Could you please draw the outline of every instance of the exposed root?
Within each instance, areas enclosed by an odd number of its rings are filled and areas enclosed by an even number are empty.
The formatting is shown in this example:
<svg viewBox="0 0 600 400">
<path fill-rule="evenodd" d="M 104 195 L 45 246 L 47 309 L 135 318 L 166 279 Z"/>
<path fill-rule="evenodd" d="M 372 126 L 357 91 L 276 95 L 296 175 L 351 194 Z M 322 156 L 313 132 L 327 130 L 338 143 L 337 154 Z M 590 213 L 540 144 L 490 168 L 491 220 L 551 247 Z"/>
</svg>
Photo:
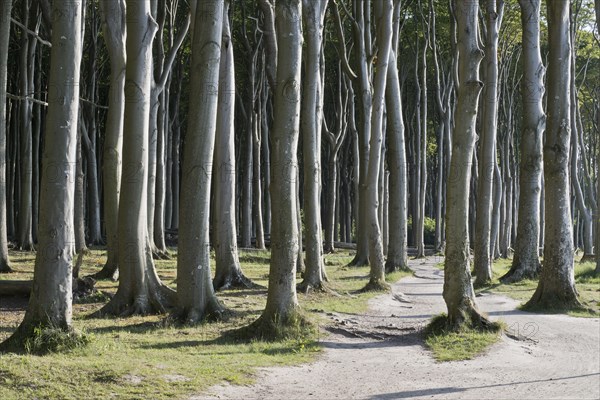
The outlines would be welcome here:
<svg viewBox="0 0 600 400">
<path fill-rule="evenodd" d="M 480 279 L 478 278 L 480 277 L 476 277 L 475 281 L 473 282 L 473 286 L 476 290 L 477 289 L 489 286 L 492 284 L 492 280 L 490 278 Z"/>
<path fill-rule="evenodd" d="M 363 293 L 368 292 L 386 292 L 391 290 L 391 285 L 382 280 L 377 280 L 371 279 L 364 288 L 362 288 L 359 292 Z"/>
<path fill-rule="evenodd" d="M 155 260 L 169 260 L 172 258 L 171 257 L 167 250 L 163 250 L 155 249 L 152 253 L 152 258 Z"/>
<path fill-rule="evenodd" d="M 590 262 L 595 262 L 596 260 L 596 255 L 594 254 L 584 254 L 580 260 L 579 262 L 581 263 Z"/>
<path fill-rule="evenodd" d="M 106 263 L 102 269 L 94 274 L 90 275 L 90 277 L 96 280 L 106 280 L 117 281 L 119 276 L 118 267 L 116 263 Z"/>
<path fill-rule="evenodd" d="M 582 311 L 588 311 L 579 300 L 575 290 L 565 290 L 559 293 L 554 290 L 545 290 L 543 282 L 540 282 L 532 298 L 522 307 L 524 310 L 536 312 L 542 312 L 546 311 L 553 312 Z"/>
<path fill-rule="evenodd" d="M 355 258 L 346 266 L 349 267 L 359 267 L 368 266 L 369 264 L 368 258 L 358 254 L 356 254 Z"/>
<path fill-rule="evenodd" d="M 402 272 L 413 272 L 407 265 L 392 263 L 390 263 L 386 262 L 385 267 L 385 273 L 388 274 L 399 271 Z"/>
<path fill-rule="evenodd" d="M 245 340 L 279 341 L 293 339 L 300 339 L 312 336 L 316 333 L 317 329 L 316 325 L 298 311 L 296 309 L 285 316 L 275 315 L 264 313 L 258 319 L 248 326 L 242 328 L 232 332 L 232 336 L 239 340 Z"/>
<path fill-rule="evenodd" d="M 529 279 L 533 280 L 538 278 L 541 268 L 539 263 L 533 268 L 520 263 L 518 264 L 513 263 L 509 271 L 499 279 L 501 283 L 507 284 Z"/>
<path fill-rule="evenodd" d="M 335 295 L 340 296 L 338 293 L 328 287 L 328 285 L 323 281 L 316 283 L 311 283 L 305 279 L 300 283 L 296 287 L 297 292 L 305 294 L 314 293 L 323 293 Z"/>
<path fill-rule="evenodd" d="M 237 289 L 264 289 L 264 287 L 255 283 L 250 279 L 245 276 L 242 272 L 237 273 L 233 273 L 226 277 L 221 277 L 213 279 L 213 287 L 215 291 L 219 291 Z"/>
<path fill-rule="evenodd" d="M 233 314 L 230 310 L 223 306 L 219 301 L 215 300 L 210 302 L 204 310 L 197 307 L 190 309 L 177 309 L 169 318 L 170 320 L 182 325 L 191 326 L 208 321 L 223 321 Z"/>
<path fill-rule="evenodd" d="M 440 315 L 434 318 L 426 328 L 425 333 L 426 336 L 433 334 L 439 335 L 440 334 L 454 332 L 460 332 L 468 330 L 474 330 L 482 332 L 498 332 L 503 329 L 502 324 L 490 321 L 487 317 L 471 307 L 467 310 L 463 310 L 457 314 L 453 319 L 444 314 Z"/>
</svg>

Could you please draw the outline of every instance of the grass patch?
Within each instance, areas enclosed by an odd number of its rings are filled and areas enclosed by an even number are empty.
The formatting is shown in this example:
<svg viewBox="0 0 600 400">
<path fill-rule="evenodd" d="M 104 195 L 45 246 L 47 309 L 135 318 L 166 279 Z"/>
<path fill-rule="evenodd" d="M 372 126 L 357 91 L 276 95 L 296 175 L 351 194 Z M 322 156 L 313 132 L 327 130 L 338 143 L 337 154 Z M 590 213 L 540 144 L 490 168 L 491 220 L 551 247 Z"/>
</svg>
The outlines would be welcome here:
<svg viewBox="0 0 600 400">
<path fill-rule="evenodd" d="M 568 315 L 579 317 L 588 317 L 597 318 L 600 314 L 600 276 L 594 273 L 595 264 L 592 262 L 581 263 L 576 261 L 575 266 L 575 276 L 576 288 L 579 294 L 579 299 L 584 308 L 580 310 L 566 310 Z M 538 280 L 524 280 L 519 282 L 507 284 L 501 283 L 498 279 L 510 270 L 512 259 L 500 259 L 493 262 L 493 280 L 491 285 L 478 289 L 477 292 L 486 291 L 492 291 L 525 303 L 533 296 L 538 284 Z M 541 313 L 545 310 L 539 310 Z"/>
<path fill-rule="evenodd" d="M 448 330 L 446 326 L 447 315 L 443 314 L 434 318 L 424 331 L 426 345 L 432 352 L 435 359 L 440 362 L 451 361 L 470 360 L 483 353 L 492 345 L 499 341 L 501 336 L 502 328 L 502 324 L 497 324 L 496 330 L 491 331 L 487 331 L 465 328 L 457 332 Z"/>
<path fill-rule="evenodd" d="M 74 314 L 73 323 L 75 329 L 86 332 L 92 339 L 85 347 L 75 346 L 67 353 L 48 353 L 42 356 L 30 354 L 0 354 L 0 399 L 33 398 L 150 398 L 155 399 L 184 398 L 201 393 L 211 386 L 226 381 L 235 384 L 251 384 L 257 368 L 279 365 L 294 365 L 314 360 L 320 352 L 318 341 L 320 333 L 316 328 L 301 335 L 290 335 L 282 341 L 233 340 L 227 333 L 248 326 L 259 318 L 266 303 L 267 292 L 265 288 L 224 290 L 217 294 L 221 302 L 233 312 L 233 316 L 225 321 L 203 324 L 193 327 L 184 327 L 165 324 L 162 316 L 96 319 L 92 320 L 84 318 L 104 305 L 108 298 L 101 294 L 87 298 L 85 303 L 73 305 Z M 366 311 L 368 300 L 377 294 L 354 294 L 368 282 L 368 268 L 344 268 L 354 255 L 345 251 L 325 256 L 325 262 L 330 286 L 338 295 L 323 293 L 298 294 L 298 299 L 306 317 L 323 325 L 325 312 L 360 313 Z M 0 303 L 0 341 L 8 338 L 20 323 L 27 305 L 27 300 L 1 298 Z M 255 283 L 267 288 L 270 252 L 247 251 L 240 254 L 243 272 Z M 16 272 L 12 274 L 0 275 L 0 279 L 32 279 L 35 253 L 10 251 L 11 265 Z M 158 274 L 165 284 L 175 287 L 177 249 L 171 248 L 171 259 L 155 261 Z M 100 248 L 94 248 L 85 256 L 80 276 L 90 275 L 100 270 L 106 261 L 106 251 Z M 108 281 L 98 281 L 95 286 L 101 293 L 114 294 L 119 283 Z M 392 283 L 407 273 L 395 273 L 386 278 Z"/>
</svg>

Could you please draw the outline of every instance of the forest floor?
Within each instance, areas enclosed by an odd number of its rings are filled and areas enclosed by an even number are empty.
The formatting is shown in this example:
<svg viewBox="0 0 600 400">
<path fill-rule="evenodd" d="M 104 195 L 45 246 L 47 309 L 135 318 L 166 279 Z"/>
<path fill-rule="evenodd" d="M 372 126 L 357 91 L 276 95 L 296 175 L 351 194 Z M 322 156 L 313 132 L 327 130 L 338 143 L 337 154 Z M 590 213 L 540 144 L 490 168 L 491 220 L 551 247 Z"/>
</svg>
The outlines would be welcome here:
<svg viewBox="0 0 600 400">
<path fill-rule="evenodd" d="M 478 294 L 479 305 L 492 319 L 505 321 L 510 337 L 505 335 L 484 354 L 467 361 L 436 362 L 429 350 L 425 347 L 421 331 L 433 316 L 446 310 L 442 296 L 443 272 L 435 267 L 440 260 L 434 257 L 424 260 L 411 260 L 410 265 L 416 276 L 402 279 L 393 285 L 392 293 L 370 299 L 368 313 L 325 313 L 330 322 L 327 335 L 319 341 L 325 349 L 315 362 L 299 366 L 263 368 L 257 377 L 255 384 L 246 386 L 227 384 L 213 386 L 209 391 L 190 398 L 195 399 L 393 399 L 399 398 L 546 399 L 600 399 L 600 318 L 581 318 L 560 314 L 534 314 L 518 310 L 520 301 L 486 291 Z"/>
</svg>

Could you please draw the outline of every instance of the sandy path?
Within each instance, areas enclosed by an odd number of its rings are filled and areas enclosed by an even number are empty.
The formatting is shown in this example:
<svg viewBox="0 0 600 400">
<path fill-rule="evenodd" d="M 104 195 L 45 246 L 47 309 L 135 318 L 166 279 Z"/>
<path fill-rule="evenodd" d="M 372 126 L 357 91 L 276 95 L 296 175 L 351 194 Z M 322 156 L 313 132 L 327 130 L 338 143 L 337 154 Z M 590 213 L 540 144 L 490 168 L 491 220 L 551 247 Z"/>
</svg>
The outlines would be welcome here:
<svg viewBox="0 0 600 400">
<path fill-rule="evenodd" d="M 486 354 L 470 361 L 437 363 L 423 346 L 418 331 L 431 316 L 446 310 L 441 294 L 443 279 L 442 271 L 435 270 L 433 259 L 428 261 L 410 261 L 417 276 L 404 279 L 394 285 L 393 293 L 403 293 L 408 303 L 395 299 L 393 294 L 379 296 L 371 301 L 368 315 L 330 315 L 339 328 L 322 340 L 325 350 L 316 362 L 296 367 L 275 367 L 262 369 L 254 386 L 219 385 L 211 388 L 208 394 L 192 397 L 196 399 L 384 399 L 410 398 L 481 399 L 600 399 L 600 319 L 575 318 L 562 315 L 535 315 L 515 310 L 519 302 L 501 296 L 489 295 L 478 298 L 480 306 L 494 319 L 502 318 L 511 329 L 526 339 L 518 341 L 505 337 Z"/>
</svg>

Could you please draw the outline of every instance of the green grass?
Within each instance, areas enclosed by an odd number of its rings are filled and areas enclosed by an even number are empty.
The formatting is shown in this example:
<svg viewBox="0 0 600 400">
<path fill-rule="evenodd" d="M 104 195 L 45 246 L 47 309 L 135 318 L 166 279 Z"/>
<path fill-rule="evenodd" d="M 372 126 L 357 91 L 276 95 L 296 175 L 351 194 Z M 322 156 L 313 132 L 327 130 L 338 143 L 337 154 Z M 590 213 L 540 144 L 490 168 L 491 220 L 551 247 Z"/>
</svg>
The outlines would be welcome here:
<svg viewBox="0 0 600 400">
<path fill-rule="evenodd" d="M 443 314 L 434 318 L 425 330 L 425 342 L 427 346 L 432 352 L 435 359 L 439 362 L 469 360 L 484 353 L 488 348 L 500 340 L 502 329 L 502 325 L 498 324 L 493 331 L 484 331 L 466 328 L 458 332 L 448 331 L 445 326 L 447 316 Z"/>
<path fill-rule="evenodd" d="M 576 287 L 579 294 L 579 298 L 585 309 L 580 310 L 568 311 L 567 313 L 572 316 L 583 317 L 593 317 L 597 318 L 600 314 L 600 276 L 594 273 L 595 264 L 591 262 L 583 263 L 575 262 L 575 277 Z M 491 285 L 480 289 L 477 291 L 492 291 L 520 301 L 524 303 L 530 299 L 536 290 L 538 284 L 538 280 L 524 280 L 516 283 L 508 284 L 501 283 L 498 279 L 504 275 L 510 268 L 512 263 L 512 259 L 499 259 L 494 262 L 493 267 L 493 280 Z"/>
<path fill-rule="evenodd" d="M 164 326 L 164 316 L 99 319 L 89 320 L 85 316 L 100 308 L 107 299 L 103 296 L 96 296 L 84 304 L 74 304 L 74 329 L 84 332 L 89 343 L 84 347 L 76 347 L 67 352 L 52 353 L 41 356 L 6 354 L 0 355 L 0 399 L 35 398 L 150 398 L 154 399 L 181 398 L 200 393 L 215 384 L 225 381 L 237 384 L 252 383 L 256 368 L 279 365 L 292 365 L 313 361 L 321 351 L 317 343 L 321 333 L 317 332 L 310 337 L 273 342 L 237 342 L 225 333 L 248 325 L 259 317 L 266 303 L 266 288 L 218 292 L 219 299 L 235 314 L 230 320 L 189 327 Z M 320 324 L 327 323 L 322 316 L 328 312 L 359 313 L 367 310 L 367 301 L 377 294 L 367 293 L 356 294 L 367 282 L 368 268 L 345 268 L 352 257 L 348 251 L 326 256 L 325 261 L 330 282 L 329 286 L 338 295 L 322 293 L 298 294 L 299 301 L 307 316 Z M 257 284 L 267 287 L 270 254 L 266 252 L 247 252 L 240 255 L 244 273 Z M 10 336 L 22 319 L 27 302 L 11 300 L 12 307 L 0 311 L 0 341 Z M 0 275 L 0 279 L 32 279 L 34 253 L 11 252 L 11 264 L 16 273 Z M 99 270 L 106 260 L 105 250 L 93 249 L 84 259 L 81 275 L 85 276 Z M 176 276 L 176 251 L 171 249 L 173 259 L 156 261 L 159 277 L 173 287 Z M 114 293 L 118 283 L 100 280 L 96 287 L 103 292 Z M 395 273 L 388 278 L 394 281 L 407 274 Z"/>
</svg>

